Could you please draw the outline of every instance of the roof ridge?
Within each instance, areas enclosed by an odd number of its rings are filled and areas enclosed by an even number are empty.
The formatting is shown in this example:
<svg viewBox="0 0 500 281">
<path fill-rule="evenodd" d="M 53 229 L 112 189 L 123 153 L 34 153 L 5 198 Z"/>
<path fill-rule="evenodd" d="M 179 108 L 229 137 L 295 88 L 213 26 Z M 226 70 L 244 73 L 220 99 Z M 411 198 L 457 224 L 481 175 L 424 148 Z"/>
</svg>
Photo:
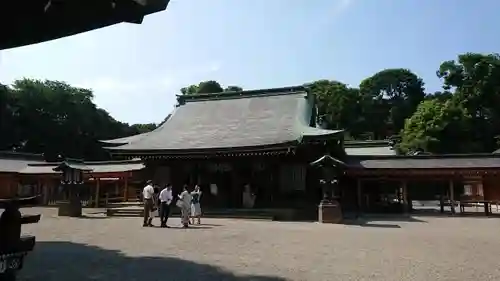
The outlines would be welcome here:
<svg viewBox="0 0 500 281">
<path fill-rule="evenodd" d="M 286 87 L 263 89 L 251 90 L 235 91 L 215 93 L 207 93 L 191 95 L 177 95 L 177 99 L 180 106 L 187 102 L 204 101 L 233 99 L 240 98 L 261 97 L 279 95 L 287 95 L 301 93 L 309 93 L 309 91 L 306 87 L 302 86 L 289 86 L 291 87 Z"/>
<path fill-rule="evenodd" d="M 36 160 L 45 161 L 44 156 L 43 154 L 39 154 L 23 152 L 7 151 L 0 151 L 0 158 L 3 158 L 8 160 L 12 159 L 13 160 Z"/>
</svg>

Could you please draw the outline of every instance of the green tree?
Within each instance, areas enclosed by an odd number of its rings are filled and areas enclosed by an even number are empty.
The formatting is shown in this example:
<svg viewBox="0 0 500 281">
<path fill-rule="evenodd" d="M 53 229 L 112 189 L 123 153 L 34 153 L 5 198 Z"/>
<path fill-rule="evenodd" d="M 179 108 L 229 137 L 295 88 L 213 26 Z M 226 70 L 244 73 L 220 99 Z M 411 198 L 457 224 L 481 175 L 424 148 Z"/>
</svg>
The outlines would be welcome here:
<svg viewBox="0 0 500 281">
<path fill-rule="evenodd" d="M 459 103 L 471 113 L 473 125 L 471 133 L 476 142 L 482 143 L 482 152 L 492 152 L 496 147 L 495 139 L 500 136 L 500 56 L 497 54 L 489 54 L 467 53 L 458 56 L 457 60 L 447 61 L 442 63 L 437 74 L 443 81 L 445 90 L 454 91 L 453 98 L 455 102 Z"/>
<path fill-rule="evenodd" d="M 2 135 L 16 135 L 14 147 L 19 151 L 46 154 L 48 158 L 54 158 L 58 155 L 90 159 L 105 159 L 109 157 L 108 153 L 102 148 L 98 140 L 115 138 L 129 135 L 135 133 L 128 125 L 114 120 L 105 110 L 97 108 L 92 101 L 93 95 L 91 90 L 74 87 L 62 82 L 54 81 L 44 81 L 28 79 L 22 79 L 14 82 L 8 90 L 11 96 L 10 105 L 14 110 L 11 116 L 12 123 L 16 125 L 17 132 L 13 128 L 3 129 Z"/>
<path fill-rule="evenodd" d="M 236 92 L 243 91 L 243 88 L 238 86 L 227 86 L 224 90 L 224 92 Z"/>
<path fill-rule="evenodd" d="M 132 130 L 138 134 L 149 132 L 155 130 L 157 127 L 158 126 L 154 123 L 150 123 L 146 124 L 134 124 L 130 126 Z"/>
<path fill-rule="evenodd" d="M 0 146 L 0 150 L 9 150 L 14 149 L 16 145 L 19 141 L 18 139 L 19 133 L 19 126 L 17 126 L 15 117 L 17 113 L 15 107 L 14 98 L 11 91 L 7 86 L 0 84 Z"/>
<path fill-rule="evenodd" d="M 424 86 L 422 79 L 408 69 L 396 68 L 398 69 L 385 69 L 363 80 L 360 84 L 360 90 L 363 97 L 363 106 L 365 110 L 365 118 L 370 121 L 369 128 L 372 128 L 374 137 L 377 139 L 386 138 L 393 134 L 397 133 L 403 128 L 405 119 L 411 116 L 418 105 L 425 97 Z"/>
<path fill-rule="evenodd" d="M 191 86 L 181 88 L 180 90 L 183 95 L 193 95 L 198 93 L 198 85 L 189 85 Z"/>
<path fill-rule="evenodd" d="M 324 127 L 332 129 L 345 129 L 349 130 L 350 134 L 355 137 L 362 133 L 362 122 L 364 122 L 361 113 L 362 109 L 360 106 L 360 97 L 358 89 L 351 88 L 341 82 L 326 80 L 319 80 L 306 85 L 317 98 L 318 114 L 318 123 L 321 123 Z"/>
<path fill-rule="evenodd" d="M 414 114 L 406 120 L 404 128 L 401 134 L 402 141 L 396 146 L 401 152 L 406 153 L 418 150 L 433 153 L 461 153 L 478 147 L 470 137 L 471 116 L 468 114 L 466 109 L 452 101 L 443 102 L 436 99 L 430 99 L 422 102 L 417 108 Z"/>
<path fill-rule="evenodd" d="M 225 92 L 238 91 L 242 91 L 243 89 L 242 87 L 231 85 L 225 88 L 222 87 L 221 84 L 216 81 L 212 80 L 207 80 L 209 81 L 203 81 L 198 84 L 194 84 L 186 87 L 181 88 L 180 90 L 183 95 L 190 95 L 199 94 L 216 93 Z"/>
</svg>

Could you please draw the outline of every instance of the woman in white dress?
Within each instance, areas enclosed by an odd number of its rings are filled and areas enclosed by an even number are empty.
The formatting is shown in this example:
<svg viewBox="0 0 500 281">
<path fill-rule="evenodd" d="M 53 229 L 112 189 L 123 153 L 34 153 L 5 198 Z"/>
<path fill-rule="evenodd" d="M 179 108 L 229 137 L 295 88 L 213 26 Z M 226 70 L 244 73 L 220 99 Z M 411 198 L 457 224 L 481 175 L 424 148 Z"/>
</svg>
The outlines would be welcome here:
<svg viewBox="0 0 500 281">
<path fill-rule="evenodd" d="M 200 186 L 196 185 L 194 191 L 190 193 L 192 198 L 191 203 L 191 210 L 192 224 L 196 223 L 195 222 L 195 217 L 197 220 L 197 224 L 200 224 L 201 216 L 201 207 L 200 202 L 202 191 L 201 193 Z"/>
<path fill-rule="evenodd" d="M 187 185 L 184 185 L 182 193 L 178 195 L 179 199 L 177 205 L 181 210 L 181 221 L 184 228 L 187 228 L 189 224 L 190 220 L 190 209 L 192 197 L 187 189 Z"/>
</svg>

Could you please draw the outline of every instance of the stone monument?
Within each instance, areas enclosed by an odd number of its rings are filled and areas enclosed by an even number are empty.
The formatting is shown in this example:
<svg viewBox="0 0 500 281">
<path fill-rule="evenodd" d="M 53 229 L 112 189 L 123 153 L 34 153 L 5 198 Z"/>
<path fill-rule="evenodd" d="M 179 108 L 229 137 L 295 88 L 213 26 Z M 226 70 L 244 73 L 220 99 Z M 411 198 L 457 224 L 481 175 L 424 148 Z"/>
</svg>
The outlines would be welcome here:
<svg viewBox="0 0 500 281">
<path fill-rule="evenodd" d="M 84 181 L 84 173 L 92 170 L 86 166 L 81 160 L 70 159 L 66 159 L 57 166 L 53 171 L 58 171 L 62 172 L 62 178 L 61 183 L 64 187 L 64 191 L 67 192 L 69 198 L 66 200 L 58 202 L 58 216 L 80 217 L 82 214 L 82 206 L 80 197 L 80 193 L 81 187 Z"/>
<path fill-rule="evenodd" d="M 321 223 L 341 223 L 343 218 L 341 206 L 338 200 L 339 184 L 338 178 L 341 172 L 342 167 L 345 165 L 343 162 L 328 155 L 325 155 L 310 164 L 313 166 L 318 167 L 321 171 L 321 177 L 319 181 L 322 189 L 323 196 L 318 208 L 318 221 Z"/>
</svg>

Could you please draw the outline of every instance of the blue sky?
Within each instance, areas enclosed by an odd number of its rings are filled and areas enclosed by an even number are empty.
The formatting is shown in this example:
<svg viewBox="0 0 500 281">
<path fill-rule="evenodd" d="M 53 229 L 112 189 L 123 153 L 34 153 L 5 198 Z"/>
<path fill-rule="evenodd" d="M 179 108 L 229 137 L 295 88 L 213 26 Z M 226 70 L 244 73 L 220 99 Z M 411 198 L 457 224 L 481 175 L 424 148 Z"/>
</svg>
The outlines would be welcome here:
<svg viewBox="0 0 500 281">
<path fill-rule="evenodd" d="M 465 52 L 499 52 L 500 0 L 453 0 L 447 1 L 425 0 L 173 0 L 166 11 L 147 17 L 142 25 L 122 24 L 58 40 L 0 52 L 0 82 L 5 83 L 24 77 L 65 81 L 71 84 L 94 89 L 96 103 L 107 110 L 118 120 L 131 123 L 160 122 L 173 108 L 179 88 L 204 80 L 216 80 L 225 85 L 239 85 L 247 89 L 295 85 L 319 79 L 335 79 L 356 87 L 362 79 L 386 68 L 404 67 L 412 70 L 423 78 L 429 92 L 440 89 L 440 82 L 434 75 L 440 63 L 445 60 L 455 59 L 457 54 Z"/>
</svg>

